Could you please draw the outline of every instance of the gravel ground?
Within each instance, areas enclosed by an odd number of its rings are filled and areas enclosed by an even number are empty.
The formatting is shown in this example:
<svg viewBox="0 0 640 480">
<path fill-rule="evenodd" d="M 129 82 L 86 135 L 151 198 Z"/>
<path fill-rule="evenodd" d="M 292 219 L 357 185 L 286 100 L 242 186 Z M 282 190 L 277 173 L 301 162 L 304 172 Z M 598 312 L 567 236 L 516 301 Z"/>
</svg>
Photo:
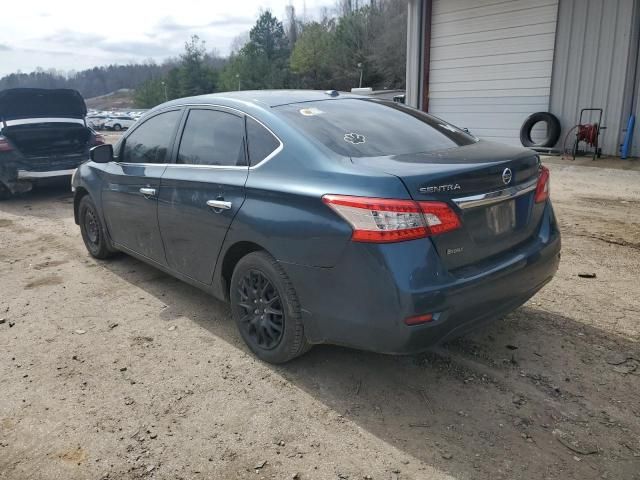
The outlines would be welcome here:
<svg viewBox="0 0 640 480">
<path fill-rule="evenodd" d="M 103 263 L 88 257 L 72 217 L 72 198 L 66 186 L 43 188 L 0 205 L 0 478 L 7 480 L 44 479 L 366 479 L 585 479 L 589 478 L 640 479 L 640 173 L 555 163 L 552 167 L 552 195 L 563 234 L 563 260 L 556 279 L 526 305 L 490 327 L 425 355 L 392 357 L 327 346 L 317 347 L 296 362 L 276 367 L 256 361 L 245 348 L 231 320 L 227 306 L 153 268 L 124 255 Z"/>
</svg>

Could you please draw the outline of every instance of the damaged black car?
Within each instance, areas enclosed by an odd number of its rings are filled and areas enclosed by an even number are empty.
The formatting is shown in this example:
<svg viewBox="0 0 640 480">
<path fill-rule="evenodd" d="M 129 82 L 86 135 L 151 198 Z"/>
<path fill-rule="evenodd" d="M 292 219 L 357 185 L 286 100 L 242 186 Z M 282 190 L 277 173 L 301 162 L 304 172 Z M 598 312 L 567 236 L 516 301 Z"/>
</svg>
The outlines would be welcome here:
<svg viewBox="0 0 640 480">
<path fill-rule="evenodd" d="M 0 91 L 0 199 L 6 199 L 15 194 L 30 191 L 36 183 L 50 179 L 69 177 L 79 165 L 89 158 L 90 147 L 104 143 L 104 138 L 88 127 L 85 120 L 87 109 L 83 97 L 76 90 L 62 89 L 16 88 Z"/>
</svg>

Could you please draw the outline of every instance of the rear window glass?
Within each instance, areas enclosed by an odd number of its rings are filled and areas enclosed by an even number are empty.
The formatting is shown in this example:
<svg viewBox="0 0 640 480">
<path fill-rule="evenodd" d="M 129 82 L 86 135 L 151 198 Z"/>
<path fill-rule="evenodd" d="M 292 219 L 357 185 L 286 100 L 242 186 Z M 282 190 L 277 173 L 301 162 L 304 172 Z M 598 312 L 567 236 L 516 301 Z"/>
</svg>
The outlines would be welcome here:
<svg viewBox="0 0 640 480">
<path fill-rule="evenodd" d="M 341 155 L 353 157 L 369 157 L 408 154 L 443 150 L 475 143 L 476 138 L 438 118 L 393 102 L 367 99 L 345 99 L 300 103 L 281 106 L 276 108 L 293 126 L 303 131 L 303 133 Z"/>
</svg>

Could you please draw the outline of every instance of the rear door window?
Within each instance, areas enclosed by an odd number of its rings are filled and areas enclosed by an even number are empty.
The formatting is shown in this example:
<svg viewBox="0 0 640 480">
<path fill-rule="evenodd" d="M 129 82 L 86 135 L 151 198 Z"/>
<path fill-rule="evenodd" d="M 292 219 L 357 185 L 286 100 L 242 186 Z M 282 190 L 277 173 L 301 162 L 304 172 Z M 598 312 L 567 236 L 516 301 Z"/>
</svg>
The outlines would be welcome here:
<svg viewBox="0 0 640 480">
<path fill-rule="evenodd" d="M 475 143 L 477 139 L 460 129 L 438 118 L 393 102 L 369 99 L 341 99 L 285 105 L 275 108 L 292 126 L 301 130 L 304 134 L 341 155 L 352 157 L 371 157 L 420 153 L 444 150 Z"/>
<path fill-rule="evenodd" d="M 244 143 L 244 119 L 239 116 L 222 111 L 203 109 L 192 109 L 189 113 L 179 146 L 177 163 L 182 164 L 219 166 L 247 166 Z"/>
<path fill-rule="evenodd" d="M 174 110 L 156 115 L 148 119 L 124 139 L 124 146 L 119 161 L 126 163 L 167 163 L 168 161 L 176 129 L 182 113 L 180 110 Z"/>
<path fill-rule="evenodd" d="M 246 124 L 247 132 L 248 148 L 250 163 L 253 167 L 265 159 L 275 151 L 280 145 L 280 141 L 267 129 L 254 119 L 247 117 Z"/>
</svg>

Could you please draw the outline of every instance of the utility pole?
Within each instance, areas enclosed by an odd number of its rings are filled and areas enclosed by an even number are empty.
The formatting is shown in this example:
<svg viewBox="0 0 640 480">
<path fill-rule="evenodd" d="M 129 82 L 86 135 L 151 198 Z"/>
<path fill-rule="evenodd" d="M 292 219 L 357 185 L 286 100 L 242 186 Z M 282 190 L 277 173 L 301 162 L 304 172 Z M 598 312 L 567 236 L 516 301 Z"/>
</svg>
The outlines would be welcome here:
<svg viewBox="0 0 640 480">
<path fill-rule="evenodd" d="M 238 73 L 235 75 L 238 80 L 238 91 L 242 90 L 241 89 L 241 82 L 239 73 Z"/>
<path fill-rule="evenodd" d="M 161 83 L 163 87 L 164 92 L 165 102 L 168 101 L 167 86 L 165 81 L 162 81 Z"/>
<path fill-rule="evenodd" d="M 357 65 L 358 69 L 360 70 L 359 87 L 360 88 L 362 88 L 363 72 L 363 65 L 360 61 Z"/>
</svg>

